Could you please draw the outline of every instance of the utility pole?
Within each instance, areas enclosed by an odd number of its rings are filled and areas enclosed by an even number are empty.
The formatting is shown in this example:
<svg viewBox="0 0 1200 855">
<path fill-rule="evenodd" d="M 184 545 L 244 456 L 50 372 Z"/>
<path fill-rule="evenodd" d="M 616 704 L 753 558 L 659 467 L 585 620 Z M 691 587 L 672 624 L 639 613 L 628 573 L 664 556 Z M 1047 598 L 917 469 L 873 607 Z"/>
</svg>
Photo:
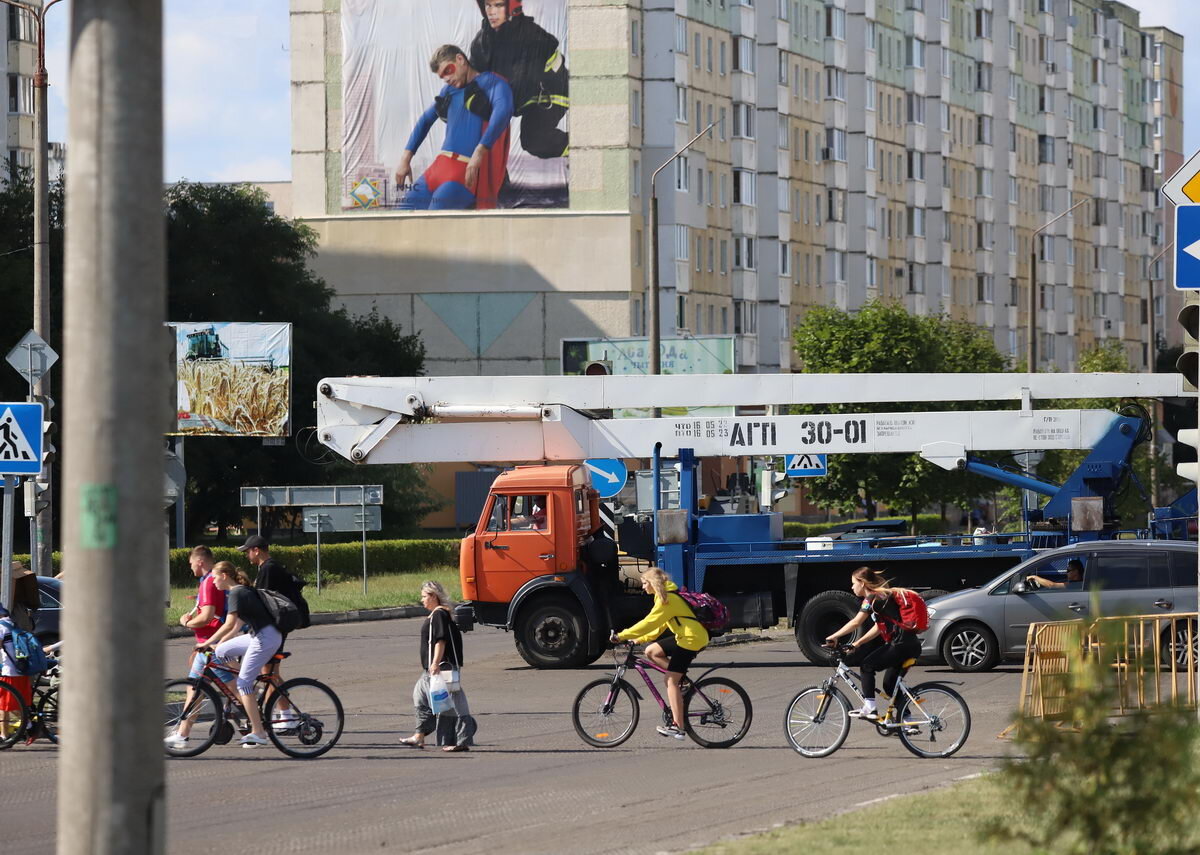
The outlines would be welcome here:
<svg viewBox="0 0 1200 855">
<path fill-rule="evenodd" d="M 1150 260 L 1147 279 L 1148 299 L 1147 316 L 1148 326 L 1147 335 L 1149 340 L 1147 357 L 1149 373 L 1154 373 L 1156 369 L 1157 335 L 1155 316 L 1155 289 L 1153 275 L 1154 265 L 1165 255 L 1173 249 L 1175 241 L 1168 242 L 1166 247 Z M 1151 425 L 1149 445 L 1150 467 L 1150 492 L 1153 506 L 1158 506 L 1158 427 L 1160 423 L 1160 411 L 1161 403 L 1157 400 L 1151 400 L 1150 405 Z"/>
<path fill-rule="evenodd" d="M 162 626 L 146 617 L 162 612 L 162 551 L 164 460 L 161 441 L 168 426 L 168 386 L 163 344 L 165 313 L 165 228 L 163 214 L 162 0 L 75 0 L 71 3 L 69 132 L 71 166 L 67 176 L 65 317 L 64 548 L 72 595 L 66 598 L 64 636 L 73 663 L 63 682 L 63 726 L 71 735 L 59 750 L 57 852 L 61 855 L 156 855 L 165 849 L 166 811 L 161 722 L 163 658 Z"/>
<path fill-rule="evenodd" d="M 715 126 L 716 122 L 711 123 L 652 172 L 651 180 L 650 219 L 649 237 L 650 245 L 650 283 L 648 303 L 650 374 L 657 375 L 661 373 L 660 285 L 658 225 L 658 200 L 656 192 L 656 179 L 660 172 L 680 157 Z M 652 410 L 652 417 L 657 418 L 661 416 L 661 409 L 655 406 Z"/>
<path fill-rule="evenodd" d="M 1090 197 L 1081 200 L 1065 211 L 1033 231 L 1031 235 L 1029 269 L 1028 302 L 1027 346 L 1026 350 L 1028 357 L 1027 372 L 1036 373 L 1038 369 L 1037 352 L 1037 327 L 1038 299 L 1037 266 L 1038 260 L 1037 237 L 1040 233 L 1091 200 Z"/>
<path fill-rule="evenodd" d="M 34 238 L 33 329 L 45 341 L 50 342 L 51 326 L 49 236 L 48 165 L 48 119 L 47 98 L 48 78 L 45 62 L 45 14 L 58 0 L 49 0 L 40 6 L 18 0 L 0 0 L 4 4 L 23 10 L 35 20 L 37 65 L 33 79 L 35 126 L 34 141 Z M 53 544 L 53 483 L 51 466 L 47 465 L 43 480 L 46 486 L 42 494 L 47 506 L 35 515 L 36 542 L 30 545 L 31 553 L 35 553 L 33 562 L 41 575 L 54 575 L 52 562 Z M 46 419 L 50 421 L 51 391 L 49 371 L 36 380 L 33 390 L 34 399 L 42 402 L 46 408 Z"/>
</svg>

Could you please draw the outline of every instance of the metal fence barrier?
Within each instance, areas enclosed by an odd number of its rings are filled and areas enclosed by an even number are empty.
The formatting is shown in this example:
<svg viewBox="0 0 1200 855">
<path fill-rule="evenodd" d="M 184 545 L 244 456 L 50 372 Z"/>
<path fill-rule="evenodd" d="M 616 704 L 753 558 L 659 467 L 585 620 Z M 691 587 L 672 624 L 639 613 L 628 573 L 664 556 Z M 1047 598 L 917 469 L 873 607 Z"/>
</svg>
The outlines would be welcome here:
<svg viewBox="0 0 1200 855">
<path fill-rule="evenodd" d="M 1066 698 L 1074 667 L 1087 660 L 1100 661 L 1111 667 L 1118 691 L 1113 716 L 1165 705 L 1195 707 L 1197 702 L 1197 612 L 1182 613 L 1103 618 L 1086 623 L 1082 620 L 1031 624 L 1028 631 L 1021 687 L 1020 714 L 1021 719 L 1039 718 L 1054 721 L 1067 721 L 1070 712 Z"/>
</svg>

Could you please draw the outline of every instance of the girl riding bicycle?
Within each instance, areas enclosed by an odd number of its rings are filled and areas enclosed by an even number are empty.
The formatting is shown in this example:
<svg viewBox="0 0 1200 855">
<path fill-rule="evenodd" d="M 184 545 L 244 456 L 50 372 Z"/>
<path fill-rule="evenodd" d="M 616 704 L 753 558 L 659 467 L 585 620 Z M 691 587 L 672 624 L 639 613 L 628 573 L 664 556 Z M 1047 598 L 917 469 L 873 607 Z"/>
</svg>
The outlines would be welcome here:
<svg viewBox="0 0 1200 855">
<path fill-rule="evenodd" d="M 920 597 L 918 593 L 905 588 L 891 587 L 883 575 L 869 567 L 863 566 L 852 572 L 851 588 L 855 596 L 861 598 L 860 611 L 838 630 L 827 637 L 825 641 L 833 646 L 839 637 L 852 634 L 870 618 L 874 625 L 851 645 L 857 653 L 852 659 L 860 665 L 864 702 L 861 710 L 850 712 L 852 716 L 873 720 L 878 718 L 876 696 L 876 673 L 887 668 L 883 684 L 884 695 L 892 696 L 903 662 L 920 656 L 921 642 L 915 626 L 908 626 L 901 618 L 901 606 L 910 597 Z"/>
<path fill-rule="evenodd" d="M 247 575 L 229 562 L 222 561 L 214 566 L 212 573 L 217 589 L 227 592 L 227 614 L 224 624 L 205 642 L 196 649 L 201 650 L 215 647 L 214 656 L 217 660 L 241 659 L 240 669 L 237 676 L 237 690 L 253 730 L 241 739 L 241 744 L 246 747 L 253 747 L 270 743 L 264 729 L 255 692 L 255 679 L 264 665 L 268 663 L 282 643 L 282 638 L 258 592 L 253 588 Z M 249 633 L 244 634 L 240 631 L 243 624 L 249 626 Z"/>
<path fill-rule="evenodd" d="M 678 592 L 678 588 L 660 568 L 650 568 L 642 574 L 642 589 L 654 598 L 652 609 L 642 621 L 618 633 L 612 633 L 610 641 L 654 642 L 645 647 L 645 656 L 666 670 L 667 695 L 673 718 L 673 724 L 656 728 L 661 735 L 681 740 L 685 739 L 683 694 L 680 683 L 695 656 L 709 643 L 709 635 L 688 604 Z"/>
</svg>

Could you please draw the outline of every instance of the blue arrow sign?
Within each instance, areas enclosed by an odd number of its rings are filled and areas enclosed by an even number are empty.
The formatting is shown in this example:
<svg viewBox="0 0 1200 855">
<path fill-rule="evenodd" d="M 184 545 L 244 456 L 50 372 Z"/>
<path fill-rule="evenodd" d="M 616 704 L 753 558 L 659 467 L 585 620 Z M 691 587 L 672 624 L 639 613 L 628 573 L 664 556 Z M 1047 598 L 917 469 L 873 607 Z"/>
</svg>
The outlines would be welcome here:
<svg viewBox="0 0 1200 855">
<path fill-rule="evenodd" d="M 1200 289 L 1200 205 L 1181 205 L 1176 208 L 1175 279 L 1174 287 L 1178 290 Z"/>
<path fill-rule="evenodd" d="M 628 474 L 626 466 L 621 460 L 613 459 L 589 459 L 584 461 L 584 465 L 588 472 L 593 488 L 597 490 L 601 498 L 606 499 L 617 495 L 626 484 Z"/>
<path fill-rule="evenodd" d="M 785 456 L 786 474 L 790 477 L 815 477 L 827 475 L 827 454 L 791 454 Z"/>
<path fill-rule="evenodd" d="M 0 403 L 0 475 L 38 475 L 41 470 L 41 463 L 43 436 L 43 404 L 18 402 Z"/>
</svg>

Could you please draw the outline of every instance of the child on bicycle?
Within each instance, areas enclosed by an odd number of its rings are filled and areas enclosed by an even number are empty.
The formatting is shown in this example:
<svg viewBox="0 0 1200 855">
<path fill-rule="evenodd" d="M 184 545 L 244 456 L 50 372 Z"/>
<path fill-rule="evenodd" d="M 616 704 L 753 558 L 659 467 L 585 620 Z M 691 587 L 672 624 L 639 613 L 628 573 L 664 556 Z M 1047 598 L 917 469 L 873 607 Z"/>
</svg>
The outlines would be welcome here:
<svg viewBox="0 0 1200 855">
<path fill-rule="evenodd" d="M 282 638 L 258 592 L 253 588 L 247 575 L 228 561 L 221 561 L 213 567 L 212 574 L 217 588 L 227 593 L 227 612 L 225 622 L 207 641 L 198 646 L 198 650 L 214 649 L 214 657 L 217 661 L 242 660 L 237 677 L 237 690 L 251 725 L 252 731 L 240 740 L 244 748 L 269 744 L 254 691 L 256 678 L 263 666 L 269 662 L 282 643 Z M 250 628 L 248 633 L 242 634 L 241 629 L 243 623 Z"/>
<path fill-rule="evenodd" d="M 915 626 L 906 626 L 900 615 L 901 605 L 909 597 L 920 597 L 918 593 L 908 589 L 890 586 L 885 576 L 865 565 L 852 573 L 851 588 L 855 596 L 861 598 L 860 610 L 846 624 L 826 638 L 827 644 L 834 645 L 839 637 L 852 634 L 870 618 L 874 625 L 849 646 L 856 652 L 852 660 L 858 662 L 862 676 L 864 704 L 860 710 L 850 712 L 851 716 L 874 720 L 878 719 L 876 695 L 876 673 L 886 668 L 883 684 L 884 695 L 891 697 L 904 662 L 920 656 L 921 642 Z"/>
<path fill-rule="evenodd" d="M 681 682 L 690 664 L 709 642 L 708 632 L 679 593 L 678 588 L 660 568 L 651 568 L 642 573 L 642 589 L 653 597 L 653 605 L 646 618 L 625 630 L 611 634 L 610 641 L 652 642 L 645 649 L 646 657 L 666 670 L 667 695 L 673 718 L 672 725 L 657 727 L 658 734 L 680 740 L 686 739 Z"/>
</svg>

